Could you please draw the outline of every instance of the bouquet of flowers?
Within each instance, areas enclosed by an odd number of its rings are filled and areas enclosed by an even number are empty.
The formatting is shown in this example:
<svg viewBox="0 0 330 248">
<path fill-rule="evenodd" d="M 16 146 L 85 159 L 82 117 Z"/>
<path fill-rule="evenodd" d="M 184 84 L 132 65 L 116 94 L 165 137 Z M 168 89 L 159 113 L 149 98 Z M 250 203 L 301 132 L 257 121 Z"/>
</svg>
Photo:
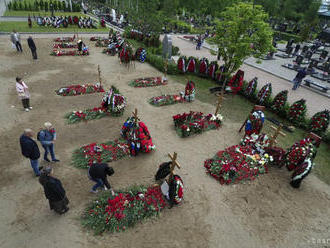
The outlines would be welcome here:
<svg viewBox="0 0 330 248">
<path fill-rule="evenodd" d="M 288 95 L 288 91 L 286 90 L 279 92 L 275 97 L 272 103 L 271 109 L 277 113 L 281 112 L 283 109 L 287 100 Z"/>
<path fill-rule="evenodd" d="M 127 227 L 132 227 L 146 219 L 151 217 L 158 216 L 160 211 L 164 209 L 167 205 L 167 203 L 163 196 L 159 186 L 152 186 L 148 187 L 144 186 L 134 186 L 126 190 L 117 192 L 115 197 L 108 193 L 104 194 L 91 204 L 86 210 L 83 216 L 83 225 L 95 231 L 95 234 L 100 234 L 106 231 L 113 233 L 114 232 L 125 231 Z"/>
<path fill-rule="evenodd" d="M 87 56 L 89 55 L 89 51 L 87 50 L 83 50 L 85 51 L 80 52 L 76 50 L 67 51 L 61 50 L 53 50 L 53 53 L 52 51 L 51 55 L 56 56 Z"/>
<path fill-rule="evenodd" d="M 180 114 L 173 116 L 173 119 L 174 123 L 177 133 L 180 137 L 187 137 L 195 133 L 199 133 L 213 129 L 216 129 L 220 127 L 223 119 L 222 115 L 219 114 L 216 116 L 212 114 L 209 114 L 205 116 L 200 112 L 193 112 L 191 111 L 190 113 L 186 113 Z"/>
<path fill-rule="evenodd" d="M 54 39 L 55 42 L 71 42 L 75 40 L 75 36 L 71 37 L 61 37 L 63 38 L 59 37 Z"/>
<path fill-rule="evenodd" d="M 294 102 L 290 107 L 288 114 L 288 119 L 295 124 L 299 124 L 303 123 L 304 117 L 305 119 L 306 111 L 307 111 L 306 104 L 304 99 L 301 99 L 301 100 Z"/>
<path fill-rule="evenodd" d="M 249 141 L 245 140 L 246 145 L 238 145 L 227 148 L 223 151 L 219 151 L 212 159 L 209 159 L 204 162 L 204 166 L 209 174 L 215 178 L 220 181 L 221 184 L 228 184 L 235 183 L 242 180 L 248 180 L 246 179 L 254 180 L 257 175 L 265 173 L 268 171 L 268 165 L 273 159 L 269 154 L 265 153 L 259 153 L 259 151 L 254 148 L 255 146 L 260 147 L 264 150 L 267 146 L 267 142 L 263 143 L 267 138 L 260 138 L 251 138 Z M 258 142 L 262 142 L 259 145 Z"/>
<path fill-rule="evenodd" d="M 116 141 L 111 141 L 104 143 L 92 143 L 88 145 L 84 145 L 84 146 L 76 150 L 73 155 L 73 160 L 72 164 L 79 168 L 87 168 L 95 162 L 102 163 L 115 161 L 130 155 L 129 146 L 125 140 L 114 140 Z"/>
<path fill-rule="evenodd" d="M 63 96 L 74 96 L 78 95 L 95 93 L 100 92 L 104 92 L 104 90 L 100 83 L 96 83 L 96 84 L 75 85 L 71 85 L 69 86 L 63 87 L 55 91 L 56 93 L 57 94 Z"/>
<path fill-rule="evenodd" d="M 311 119 L 309 125 L 309 129 L 310 131 L 321 135 L 326 132 L 327 129 L 329 125 L 330 119 L 330 114 L 329 110 L 325 110 L 315 114 Z"/>
<path fill-rule="evenodd" d="M 184 96 L 178 95 L 160 95 L 162 96 L 152 97 L 148 102 L 152 105 L 153 105 L 157 107 L 162 106 L 174 104 L 185 101 L 183 97 Z"/>
<path fill-rule="evenodd" d="M 313 159 L 313 158 L 316 154 L 316 149 L 312 142 L 313 141 L 309 138 L 304 138 L 306 139 L 300 140 L 301 141 L 295 143 L 287 152 L 283 160 L 282 161 L 282 166 L 285 165 L 288 169 L 290 171 L 295 169 L 302 163 L 307 159 L 309 158 Z"/>
<path fill-rule="evenodd" d="M 161 77 L 150 77 L 148 78 L 140 78 L 133 81 L 129 83 L 130 86 L 135 87 L 151 87 L 155 86 L 166 85 L 167 84 L 167 80 L 165 80 Z"/>
<path fill-rule="evenodd" d="M 115 116 L 121 116 L 123 113 L 125 109 L 126 105 L 126 101 L 125 97 L 120 94 L 118 90 L 113 85 L 111 88 L 104 96 L 100 107 L 96 107 L 92 109 L 88 109 L 83 111 L 73 111 L 72 113 L 68 113 L 65 117 L 68 121 L 69 124 L 73 124 L 82 121 L 86 121 L 94 119 L 99 119 L 108 115 Z"/>
<path fill-rule="evenodd" d="M 57 43 L 53 44 L 53 48 L 56 48 L 54 49 L 58 48 L 62 49 L 69 48 L 78 48 L 78 45 L 76 44 L 64 42 L 60 43 Z"/>
<path fill-rule="evenodd" d="M 268 83 L 262 87 L 258 93 L 257 97 L 259 104 L 262 104 L 267 103 L 267 102 L 269 99 L 271 95 L 272 91 L 272 87 L 271 83 Z"/>
</svg>

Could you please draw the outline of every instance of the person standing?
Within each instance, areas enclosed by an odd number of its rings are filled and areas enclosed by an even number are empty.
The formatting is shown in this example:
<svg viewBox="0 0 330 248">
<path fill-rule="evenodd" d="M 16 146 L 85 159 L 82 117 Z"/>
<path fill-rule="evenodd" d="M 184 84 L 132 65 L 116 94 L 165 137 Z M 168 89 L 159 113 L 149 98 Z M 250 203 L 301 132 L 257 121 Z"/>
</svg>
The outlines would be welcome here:
<svg viewBox="0 0 330 248">
<path fill-rule="evenodd" d="M 16 90 L 18 94 L 19 99 L 22 101 L 23 107 L 27 113 L 28 112 L 33 108 L 30 105 L 30 95 L 28 87 L 25 83 L 20 77 L 16 77 Z"/>
<path fill-rule="evenodd" d="M 40 171 L 43 167 L 39 167 L 39 163 L 38 159 L 40 158 L 40 151 L 36 142 L 32 139 L 33 135 L 33 131 L 30 129 L 25 129 L 23 135 L 21 135 L 20 140 L 21 151 L 23 156 L 29 159 L 34 172 L 36 177 L 40 176 Z"/>
<path fill-rule="evenodd" d="M 296 76 L 293 80 L 294 85 L 292 89 L 292 90 L 296 90 L 300 85 L 303 79 L 306 75 L 307 74 L 305 66 L 304 68 L 299 70 Z"/>
<path fill-rule="evenodd" d="M 44 160 L 48 162 L 50 162 L 50 160 L 48 158 L 48 153 L 52 154 L 51 155 L 51 158 L 53 162 L 60 162 L 58 161 L 60 160 L 56 159 L 54 151 L 54 143 L 56 139 L 56 132 L 51 123 L 49 122 L 45 122 L 44 125 L 45 129 L 42 130 L 38 133 L 37 138 L 39 140 L 43 147 L 45 151 L 44 156 Z"/>
<path fill-rule="evenodd" d="M 114 192 L 111 187 L 107 179 L 107 176 L 110 176 L 114 174 L 114 171 L 112 167 L 109 167 L 107 163 L 95 163 L 91 165 L 88 170 L 88 178 L 96 183 L 92 188 L 90 192 L 93 193 L 98 193 L 97 188 L 105 186 L 105 190 L 111 190 L 112 195 L 114 195 Z"/>
<path fill-rule="evenodd" d="M 66 213 L 69 209 L 68 205 L 69 201 L 66 195 L 66 192 L 62 185 L 61 181 L 58 179 L 52 176 L 53 172 L 53 171 L 52 167 L 48 166 L 41 172 L 41 174 L 39 180 L 40 184 L 43 186 L 45 195 L 49 202 L 50 209 L 55 211 L 57 213 L 62 214 Z"/>
<path fill-rule="evenodd" d="M 22 47 L 20 41 L 20 35 L 16 30 L 12 30 L 14 31 L 12 32 L 10 38 L 11 36 L 11 40 L 14 45 L 15 45 L 18 52 L 23 52 Z"/>
<path fill-rule="evenodd" d="M 28 45 L 31 51 L 33 58 L 34 59 L 36 60 L 37 59 L 36 46 L 32 38 L 32 36 L 29 36 L 28 40 L 27 38 Z"/>
</svg>

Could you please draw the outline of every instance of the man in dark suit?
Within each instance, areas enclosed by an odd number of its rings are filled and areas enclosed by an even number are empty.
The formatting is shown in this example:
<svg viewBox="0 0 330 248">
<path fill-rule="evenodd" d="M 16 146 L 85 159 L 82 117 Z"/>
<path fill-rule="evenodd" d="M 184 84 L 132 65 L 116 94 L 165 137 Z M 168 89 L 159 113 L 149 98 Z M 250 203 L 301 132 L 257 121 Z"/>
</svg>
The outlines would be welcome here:
<svg viewBox="0 0 330 248">
<path fill-rule="evenodd" d="M 27 158 L 30 159 L 31 167 L 32 167 L 34 172 L 37 177 L 40 176 L 40 171 L 43 167 L 39 167 L 39 163 L 38 159 L 40 158 L 40 152 L 37 143 L 32 139 L 33 135 L 33 131 L 30 129 L 25 129 L 23 134 L 20 138 L 20 143 L 22 155 Z"/>
<path fill-rule="evenodd" d="M 32 38 L 32 36 L 29 36 L 28 40 L 27 38 L 28 45 L 31 50 L 31 51 L 33 58 L 34 59 L 36 60 L 37 58 L 36 47 L 34 42 Z"/>
</svg>

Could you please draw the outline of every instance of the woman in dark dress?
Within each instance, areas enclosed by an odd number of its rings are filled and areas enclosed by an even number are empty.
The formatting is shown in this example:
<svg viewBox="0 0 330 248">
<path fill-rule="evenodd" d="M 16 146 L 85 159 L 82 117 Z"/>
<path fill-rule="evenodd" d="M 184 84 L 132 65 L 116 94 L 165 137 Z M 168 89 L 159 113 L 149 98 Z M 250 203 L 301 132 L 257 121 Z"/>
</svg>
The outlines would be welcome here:
<svg viewBox="0 0 330 248">
<path fill-rule="evenodd" d="M 49 202 L 50 209 L 60 214 L 62 214 L 68 211 L 70 209 L 66 206 L 70 203 L 69 202 L 68 198 L 66 197 L 66 193 L 62 185 L 61 181 L 56 178 L 52 177 L 52 167 L 48 166 L 42 172 L 39 179 L 40 184 L 43 186 L 45 195 Z"/>
</svg>

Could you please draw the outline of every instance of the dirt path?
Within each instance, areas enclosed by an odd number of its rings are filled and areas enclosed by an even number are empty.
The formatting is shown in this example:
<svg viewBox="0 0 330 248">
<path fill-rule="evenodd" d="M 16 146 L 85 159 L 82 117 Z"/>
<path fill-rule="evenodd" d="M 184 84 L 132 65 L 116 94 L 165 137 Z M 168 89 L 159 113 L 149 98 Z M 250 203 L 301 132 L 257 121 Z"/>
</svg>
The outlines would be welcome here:
<svg viewBox="0 0 330 248">
<path fill-rule="evenodd" d="M 0 248 L 24 247 L 28 248 L 83 247 L 228 247 L 234 248 L 249 247 L 313 247 L 312 239 L 329 239 L 330 193 L 329 187 L 312 175 L 305 180 L 300 190 L 292 190 L 288 185 L 289 175 L 285 170 L 281 171 L 276 169 L 252 182 L 229 186 L 222 186 L 206 174 L 202 165 L 205 159 L 211 157 L 219 150 L 239 142 L 241 137 L 235 132 L 244 118 L 225 116 L 224 126 L 218 131 L 211 131 L 198 136 L 182 139 L 175 134 L 171 116 L 186 111 L 194 110 L 208 113 L 214 111 L 214 106 L 197 101 L 190 104 L 180 104 L 159 108 L 155 108 L 147 103 L 147 98 L 166 93 L 174 93 L 183 90 L 183 85 L 172 81 L 166 86 L 147 89 L 135 89 L 128 86 L 128 82 L 137 77 L 159 75 L 157 71 L 147 64 L 136 64 L 136 68 L 129 71 L 118 64 L 118 59 L 101 54 L 101 50 L 91 46 L 91 57 L 61 57 L 57 58 L 49 56 L 52 42 L 48 39 L 36 39 L 40 60 L 33 62 L 24 42 L 24 54 L 18 55 L 12 51 L 7 51 L 8 41 L 6 37 L 0 37 L 0 79 L 3 85 L 0 89 L 1 141 L 3 149 L 0 150 L 1 165 L 0 184 Z M 179 160 L 183 167 L 180 172 L 185 184 L 185 202 L 181 206 L 163 211 L 160 218 L 148 221 L 124 232 L 112 235 L 94 236 L 81 228 L 79 218 L 85 206 L 95 197 L 88 192 L 92 184 L 87 178 L 86 171 L 76 169 L 70 165 L 72 151 L 83 144 L 118 139 L 121 125 L 136 106 L 139 110 L 140 114 L 150 131 L 157 149 L 154 153 L 126 159 L 112 163 L 116 173 L 110 180 L 116 190 L 134 184 L 150 184 L 159 164 L 167 160 L 166 153 L 175 151 L 179 152 Z M 62 180 L 71 203 L 69 212 L 64 216 L 57 216 L 49 210 L 40 185 L 33 176 L 29 163 L 20 154 L 18 139 L 24 128 L 30 127 L 37 131 L 45 121 L 51 121 L 57 129 L 58 138 L 54 147 L 61 163 L 54 165 L 55 175 Z M 112 84 L 119 88 L 128 99 L 128 106 L 123 118 L 105 118 L 75 125 L 66 125 L 63 116 L 66 112 L 97 106 L 101 100 L 100 94 L 71 97 L 59 97 L 53 92 L 60 87 L 73 83 L 95 82 L 97 77 L 96 64 L 100 64 L 107 88 Z M 14 77 L 20 74 L 31 88 L 33 112 L 23 113 L 14 88 Z"/>
</svg>

